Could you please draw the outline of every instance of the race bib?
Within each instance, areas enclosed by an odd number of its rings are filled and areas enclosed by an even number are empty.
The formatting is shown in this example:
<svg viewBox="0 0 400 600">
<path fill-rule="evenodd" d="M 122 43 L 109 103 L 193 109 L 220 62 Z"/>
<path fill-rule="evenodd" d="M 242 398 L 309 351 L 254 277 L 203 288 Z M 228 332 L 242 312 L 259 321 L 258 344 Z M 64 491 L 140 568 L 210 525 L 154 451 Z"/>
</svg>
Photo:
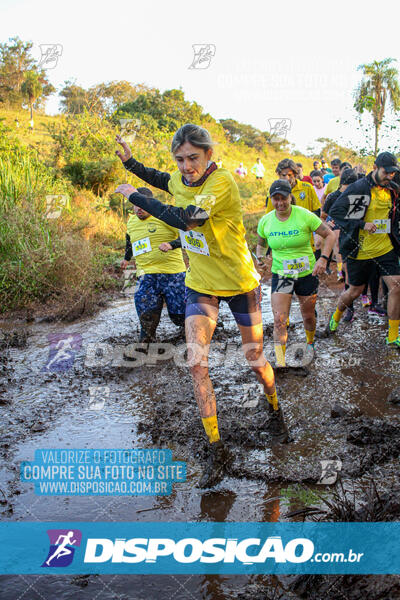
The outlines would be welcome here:
<svg viewBox="0 0 400 600">
<path fill-rule="evenodd" d="M 373 233 L 378 234 L 389 234 L 391 231 L 391 224 L 390 219 L 376 219 L 373 221 L 377 228 L 375 232 Z"/>
<path fill-rule="evenodd" d="M 149 237 L 147 237 L 136 241 L 132 243 L 132 248 L 134 256 L 137 256 L 151 251 L 152 249 Z"/>
<path fill-rule="evenodd" d="M 204 234 L 192 230 L 185 232 L 180 229 L 180 236 L 182 247 L 188 251 L 196 253 L 203 255 L 210 256 L 209 250 Z"/>
<path fill-rule="evenodd" d="M 287 275 L 304 272 L 310 269 L 310 264 L 308 255 L 303 257 L 287 260 L 282 260 L 283 271 L 283 275 Z"/>
</svg>

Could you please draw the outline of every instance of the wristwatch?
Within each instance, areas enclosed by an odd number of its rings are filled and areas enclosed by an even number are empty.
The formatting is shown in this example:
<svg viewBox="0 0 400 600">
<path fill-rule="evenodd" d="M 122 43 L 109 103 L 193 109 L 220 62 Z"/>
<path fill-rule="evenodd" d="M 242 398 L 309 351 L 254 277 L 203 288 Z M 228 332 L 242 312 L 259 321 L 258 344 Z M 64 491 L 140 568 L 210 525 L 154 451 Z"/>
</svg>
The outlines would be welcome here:
<svg viewBox="0 0 400 600">
<path fill-rule="evenodd" d="M 329 257 L 325 255 L 322 255 L 321 253 L 321 258 L 323 258 L 328 261 L 329 259 Z"/>
</svg>

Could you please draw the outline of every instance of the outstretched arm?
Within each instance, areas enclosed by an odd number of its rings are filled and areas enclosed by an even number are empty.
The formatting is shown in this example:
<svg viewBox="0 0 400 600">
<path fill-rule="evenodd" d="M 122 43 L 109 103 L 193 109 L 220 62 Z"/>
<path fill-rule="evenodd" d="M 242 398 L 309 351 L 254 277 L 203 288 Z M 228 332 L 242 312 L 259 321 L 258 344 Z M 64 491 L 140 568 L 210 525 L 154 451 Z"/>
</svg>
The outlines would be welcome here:
<svg viewBox="0 0 400 600">
<path fill-rule="evenodd" d="M 147 168 L 141 163 L 137 161 L 132 157 L 123 164 L 126 169 L 134 174 L 147 183 L 157 188 L 170 193 L 168 186 L 168 183 L 170 179 L 170 173 L 162 172 L 152 168 Z"/>
<path fill-rule="evenodd" d="M 118 150 L 116 151 L 116 155 L 120 158 L 125 168 L 147 183 L 157 188 L 170 193 L 168 187 L 168 183 L 170 179 L 170 173 L 162 172 L 152 168 L 148 168 L 138 161 L 133 158 L 131 151 L 127 143 L 123 140 L 121 136 L 117 135 L 116 140 L 121 146 L 123 149 L 123 153 Z"/>
<path fill-rule="evenodd" d="M 173 227 L 186 231 L 203 225 L 209 217 L 208 213 L 203 209 L 194 205 L 189 205 L 186 209 L 165 204 L 152 197 L 145 196 L 137 192 L 136 188 L 128 184 L 121 184 L 115 191 L 115 193 L 121 193 L 133 204 L 141 208 L 162 221 Z"/>
</svg>

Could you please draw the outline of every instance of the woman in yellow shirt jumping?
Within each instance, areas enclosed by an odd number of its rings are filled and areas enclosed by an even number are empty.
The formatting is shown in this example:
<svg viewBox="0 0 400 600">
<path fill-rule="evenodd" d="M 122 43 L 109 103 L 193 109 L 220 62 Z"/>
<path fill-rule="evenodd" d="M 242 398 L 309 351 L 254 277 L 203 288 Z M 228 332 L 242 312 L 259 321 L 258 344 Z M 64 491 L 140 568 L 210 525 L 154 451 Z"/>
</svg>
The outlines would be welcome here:
<svg viewBox="0 0 400 600">
<path fill-rule="evenodd" d="M 288 434 L 276 393 L 273 369 L 263 354 L 263 337 L 260 278 L 255 268 L 245 239 L 241 203 L 238 188 L 230 172 L 212 162 L 213 143 L 208 131 L 194 124 L 185 124 L 174 134 L 171 148 L 178 170 L 171 174 L 148 168 L 134 159 L 127 144 L 118 135 L 116 140 L 124 150 L 116 152 L 126 168 L 147 183 L 172 194 L 175 199 L 176 206 L 164 204 L 155 199 L 142 196 L 131 184 L 120 185 L 115 192 L 123 194 L 131 202 L 168 224 L 179 229 L 183 248 L 187 251 L 189 262 L 185 283 L 186 289 L 186 341 L 191 352 L 189 364 L 194 385 L 194 391 L 205 431 L 211 444 L 209 460 L 200 483 L 201 487 L 209 487 L 221 479 L 230 454 L 221 442 L 218 427 L 215 396 L 208 370 L 208 358 L 209 346 L 215 329 L 221 300 L 227 301 L 240 330 L 244 353 L 259 382 L 263 384 L 271 415 L 270 428 L 277 441 L 287 441 Z"/>
</svg>

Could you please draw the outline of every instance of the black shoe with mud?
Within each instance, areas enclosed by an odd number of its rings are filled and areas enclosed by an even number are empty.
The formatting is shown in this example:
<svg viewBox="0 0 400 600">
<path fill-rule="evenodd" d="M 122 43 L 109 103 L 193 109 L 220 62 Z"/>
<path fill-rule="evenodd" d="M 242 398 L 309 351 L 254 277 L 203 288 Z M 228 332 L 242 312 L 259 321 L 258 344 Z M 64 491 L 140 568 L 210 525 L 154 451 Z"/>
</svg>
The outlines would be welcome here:
<svg viewBox="0 0 400 600">
<path fill-rule="evenodd" d="M 285 422 L 283 412 L 281 407 L 279 406 L 277 410 L 274 409 L 270 403 L 268 409 L 269 415 L 269 419 L 267 425 L 267 431 L 271 434 L 273 442 L 278 443 L 289 443 L 289 432 Z"/>
<path fill-rule="evenodd" d="M 220 482 L 227 473 L 227 468 L 232 460 L 231 452 L 226 447 L 220 439 L 218 442 L 215 442 L 210 445 L 210 451 L 205 468 L 199 483 L 199 488 L 210 488 Z"/>
<path fill-rule="evenodd" d="M 305 377 L 309 375 L 310 371 L 306 366 L 298 365 L 300 366 L 281 366 L 273 366 L 274 373 L 279 376 L 283 375 L 292 374 L 301 377 Z"/>
</svg>

